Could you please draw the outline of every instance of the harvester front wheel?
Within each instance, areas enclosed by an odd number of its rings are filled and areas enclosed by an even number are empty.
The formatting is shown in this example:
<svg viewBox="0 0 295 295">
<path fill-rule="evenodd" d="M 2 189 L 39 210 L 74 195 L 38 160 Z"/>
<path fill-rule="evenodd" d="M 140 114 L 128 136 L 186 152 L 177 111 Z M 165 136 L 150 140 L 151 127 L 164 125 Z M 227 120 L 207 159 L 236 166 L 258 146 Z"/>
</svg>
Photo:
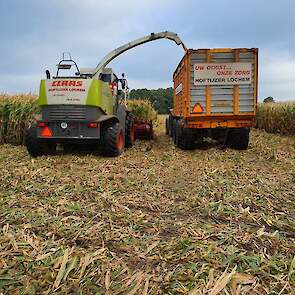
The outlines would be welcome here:
<svg viewBox="0 0 295 295">
<path fill-rule="evenodd" d="M 56 144 L 53 142 L 47 142 L 43 140 L 40 140 L 37 135 L 37 128 L 36 124 L 33 124 L 33 125 L 27 128 L 25 132 L 25 144 L 27 149 L 29 153 L 32 157 L 36 157 L 44 155 L 51 155 L 55 154 L 56 150 Z"/>
<path fill-rule="evenodd" d="M 247 128 L 240 128 L 238 129 L 233 129 L 229 131 L 226 143 L 227 146 L 234 149 L 241 150 L 245 150 L 248 148 L 249 142 L 249 134 L 250 130 Z"/>
<path fill-rule="evenodd" d="M 124 147 L 124 142 L 123 131 L 119 124 L 120 123 L 114 123 L 112 124 L 107 126 L 103 132 L 103 147 L 102 151 L 104 156 L 113 157 L 120 155 L 123 151 Z"/>
<path fill-rule="evenodd" d="M 127 113 L 126 118 L 125 139 L 125 147 L 127 147 L 128 148 L 133 146 L 135 139 L 135 132 L 134 119 L 132 114 L 131 113 Z"/>
</svg>

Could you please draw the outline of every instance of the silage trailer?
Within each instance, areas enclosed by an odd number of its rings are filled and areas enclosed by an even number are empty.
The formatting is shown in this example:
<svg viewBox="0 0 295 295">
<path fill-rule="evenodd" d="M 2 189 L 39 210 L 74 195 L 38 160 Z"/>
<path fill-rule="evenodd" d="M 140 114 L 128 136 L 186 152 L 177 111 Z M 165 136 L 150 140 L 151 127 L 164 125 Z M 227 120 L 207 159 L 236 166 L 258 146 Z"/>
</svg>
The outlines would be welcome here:
<svg viewBox="0 0 295 295">
<path fill-rule="evenodd" d="M 182 149 L 193 149 L 196 143 L 201 141 L 205 138 L 210 137 L 221 142 L 227 146 L 236 149 L 242 150 L 248 148 L 250 127 L 254 126 L 257 102 L 258 72 L 258 48 L 239 48 L 235 49 L 188 49 L 177 67 L 173 76 L 174 88 L 174 105 L 166 121 L 166 133 L 172 137 L 175 145 Z"/>
</svg>

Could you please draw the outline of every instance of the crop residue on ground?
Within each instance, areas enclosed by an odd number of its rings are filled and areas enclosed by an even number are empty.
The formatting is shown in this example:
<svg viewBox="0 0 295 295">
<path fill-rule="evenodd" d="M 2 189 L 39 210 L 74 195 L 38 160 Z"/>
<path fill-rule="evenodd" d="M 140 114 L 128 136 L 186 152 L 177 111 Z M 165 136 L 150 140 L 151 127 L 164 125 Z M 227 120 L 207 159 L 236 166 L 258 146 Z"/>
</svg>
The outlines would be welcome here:
<svg viewBox="0 0 295 295">
<path fill-rule="evenodd" d="M 251 131 L 250 148 L 246 151 L 238 151 L 210 146 L 206 149 L 187 152 L 174 148 L 168 137 L 164 135 L 162 121 L 156 132 L 156 139 L 151 142 L 137 142 L 135 146 L 117 158 L 104 158 L 93 155 L 66 155 L 31 159 L 23 146 L 0 145 L 0 230 L 0 293 L 9 294 L 162 294 L 216 294 L 224 292 L 235 294 L 290 294 L 294 292 L 295 276 L 294 246 L 295 242 L 295 200 L 294 196 L 295 178 L 295 138 L 282 137 L 255 130 Z"/>
</svg>

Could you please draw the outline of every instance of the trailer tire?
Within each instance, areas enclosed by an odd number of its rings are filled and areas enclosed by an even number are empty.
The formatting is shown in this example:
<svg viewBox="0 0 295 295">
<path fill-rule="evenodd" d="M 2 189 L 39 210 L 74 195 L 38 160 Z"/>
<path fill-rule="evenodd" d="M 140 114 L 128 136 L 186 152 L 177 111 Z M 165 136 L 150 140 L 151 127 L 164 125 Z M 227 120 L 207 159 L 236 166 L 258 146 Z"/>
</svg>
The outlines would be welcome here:
<svg viewBox="0 0 295 295">
<path fill-rule="evenodd" d="M 177 122 L 176 131 L 176 146 L 179 148 L 181 148 L 181 143 L 183 134 L 182 133 L 182 127 L 180 121 Z"/>
<path fill-rule="evenodd" d="M 134 119 L 132 113 L 128 112 L 126 116 L 126 120 L 125 135 L 125 147 L 128 148 L 132 147 L 134 143 L 135 139 L 135 132 Z"/>
<path fill-rule="evenodd" d="M 27 149 L 29 154 L 33 157 L 36 157 L 44 155 L 54 155 L 56 151 L 56 143 L 52 142 L 47 142 L 43 140 L 40 140 L 37 135 L 37 128 L 36 124 L 32 125 L 26 129 L 25 134 L 25 145 Z"/>
<path fill-rule="evenodd" d="M 171 137 L 174 135 L 172 134 L 173 130 L 173 118 L 170 114 L 168 120 L 168 122 L 169 126 L 168 124 L 169 129 L 168 132 L 170 137 Z"/>
<path fill-rule="evenodd" d="M 173 135 L 174 136 L 172 136 L 174 144 L 176 145 L 176 130 L 177 132 L 176 128 L 177 130 L 178 120 L 177 119 L 173 119 L 173 133 L 172 131 Z"/>
<path fill-rule="evenodd" d="M 189 131 L 184 128 L 182 126 L 180 121 L 177 122 L 176 131 L 176 143 L 177 147 L 183 150 L 190 150 L 194 149 L 194 138 L 191 133 L 190 135 L 189 132 Z"/>
<path fill-rule="evenodd" d="M 248 148 L 249 142 L 249 134 L 250 130 L 247 128 L 240 128 L 238 129 L 233 129 L 229 131 L 226 143 L 227 146 L 233 149 L 241 150 L 245 150 Z"/>
<path fill-rule="evenodd" d="M 165 120 L 165 134 L 168 135 L 169 135 L 169 118 L 168 116 Z"/>
<path fill-rule="evenodd" d="M 103 133 L 102 152 L 104 156 L 113 157 L 120 155 L 123 151 L 124 147 L 124 142 L 123 131 L 119 123 L 115 122 L 116 123 L 109 124 L 104 128 Z"/>
</svg>

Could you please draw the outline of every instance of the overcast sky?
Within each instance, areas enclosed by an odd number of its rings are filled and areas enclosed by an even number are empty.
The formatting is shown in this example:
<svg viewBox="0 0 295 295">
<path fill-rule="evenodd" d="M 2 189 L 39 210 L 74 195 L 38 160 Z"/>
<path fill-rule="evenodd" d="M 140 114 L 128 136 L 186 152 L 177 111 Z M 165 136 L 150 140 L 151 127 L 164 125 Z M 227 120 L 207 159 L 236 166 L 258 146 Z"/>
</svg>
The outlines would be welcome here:
<svg viewBox="0 0 295 295">
<path fill-rule="evenodd" d="M 55 72 L 55 65 L 61 57 L 63 51 L 69 51 L 80 67 L 95 67 L 101 58 L 111 50 L 125 43 L 153 32 L 169 30 L 178 33 L 188 48 L 245 47 L 259 47 L 259 99 L 269 96 L 282 100 L 295 100 L 295 0 L 208 0 L 178 0 L 60 0 L 0 0 L 0 7 L 0 92 L 14 93 L 19 92 L 38 92 L 39 82 L 47 68 Z M 168 40 L 159 40 L 133 49 L 118 57 L 111 65 L 117 74 L 126 73 L 130 88 L 155 88 L 172 86 L 172 73 L 183 55 L 183 49 Z"/>
</svg>

